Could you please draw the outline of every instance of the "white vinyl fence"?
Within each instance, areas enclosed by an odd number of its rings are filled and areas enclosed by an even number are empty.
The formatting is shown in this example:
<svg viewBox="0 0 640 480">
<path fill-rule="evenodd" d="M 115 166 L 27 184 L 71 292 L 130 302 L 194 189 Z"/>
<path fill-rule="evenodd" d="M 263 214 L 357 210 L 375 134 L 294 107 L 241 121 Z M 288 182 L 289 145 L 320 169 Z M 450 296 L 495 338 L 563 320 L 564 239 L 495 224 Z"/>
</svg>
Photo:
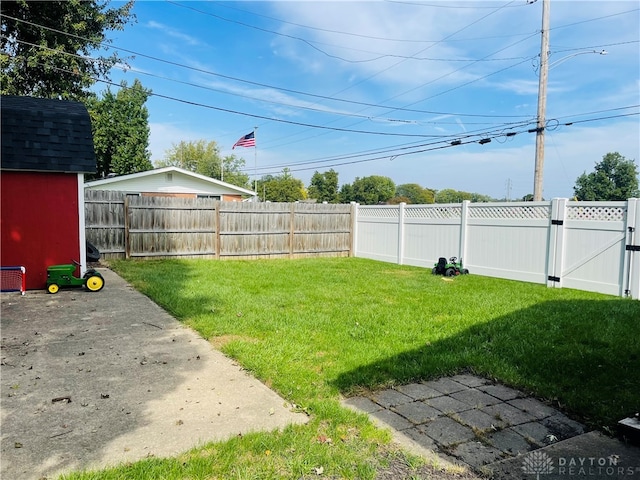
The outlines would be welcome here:
<svg viewBox="0 0 640 480">
<path fill-rule="evenodd" d="M 464 266 L 474 274 L 546 284 L 550 287 L 566 287 L 640 299 L 640 220 L 640 199 L 633 199 L 623 202 L 576 202 L 565 199 L 555 199 L 549 202 L 474 203 L 421 205 L 375 206 L 357 206 L 354 239 L 355 256 L 402 264 L 432 268 L 439 258 L 455 256 L 463 259 Z"/>
</svg>

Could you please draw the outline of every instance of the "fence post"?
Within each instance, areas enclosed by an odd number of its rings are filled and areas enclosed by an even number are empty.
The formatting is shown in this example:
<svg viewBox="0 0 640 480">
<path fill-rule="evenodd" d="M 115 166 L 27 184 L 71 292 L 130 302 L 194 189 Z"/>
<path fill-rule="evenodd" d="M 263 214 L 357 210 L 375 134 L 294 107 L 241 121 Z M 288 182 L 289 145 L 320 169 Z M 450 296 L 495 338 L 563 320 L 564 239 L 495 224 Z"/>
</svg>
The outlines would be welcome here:
<svg viewBox="0 0 640 480">
<path fill-rule="evenodd" d="M 351 235 L 350 244 L 351 242 L 351 246 L 350 257 L 357 257 L 357 236 L 358 214 L 358 204 L 355 202 L 351 202 Z"/>
<path fill-rule="evenodd" d="M 565 234 L 565 227 L 567 198 L 554 198 L 551 202 L 551 213 L 549 227 L 549 236 L 547 252 L 547 286 L 561 288 L 563 283 L 562 279 L 564 260 Z"/>
<path fill-rule="evenodd" d="M 625 227 L 625 233 L 626 237 L 625 244 L 625 257 L 623 269 L 623 295 L 635 299 L 640 300 L 640 233 L 637 228 L 640 228 L 640 199 L 628 199 L 627 204 L 627 215 Z"/>
<path fill-rule="evenodd" d="M 123 213 L 124 219 L 124 240 L 125 258 L 128 259 L 131 257 L 130 238 L 130 226 L 129 209 L 130 199 L 129 195 L 124 194 L 124 199 Z"/>
<path fill-rule="evenodd" d="M 290 209 L 289 242 L 289 258 L 293 258 L 294 249 L 295 215 L 295 210 L 296 204 L 291 202 Z"/>
<path fill-rule="evenodd" d="M 220 213 L 222 202 L 217 200 L 214 204 L 214 210 L 213 214 L 214 218 L 214 224 L 213 226 L 215 231 L 214 238 L 214 253 L 216 258 L 220 260 L 221 246 L 221 237 L 220 230 L 221 224 Z"/>
<path fill-rule="evenodd" d="M 463 200 L 461 206 L 460 235 L 459 246 L 459 250 L 458 254 L 459 258 L 462 262 L 467 258 L 466 254 L 467 250 L 467 239 L 468 217 L 470 201 L 468 200 Z"/>
<path fill-rule="evenodd" d="M 399 207 L 398 216 L 398 237 L 397 260 L 397 264 L 402 265 L 404 256 L 404 246 L 405 228 L 404 221 L 405 209 L 406 203 L 402 202 L 397 206 Z"/>
</svg>

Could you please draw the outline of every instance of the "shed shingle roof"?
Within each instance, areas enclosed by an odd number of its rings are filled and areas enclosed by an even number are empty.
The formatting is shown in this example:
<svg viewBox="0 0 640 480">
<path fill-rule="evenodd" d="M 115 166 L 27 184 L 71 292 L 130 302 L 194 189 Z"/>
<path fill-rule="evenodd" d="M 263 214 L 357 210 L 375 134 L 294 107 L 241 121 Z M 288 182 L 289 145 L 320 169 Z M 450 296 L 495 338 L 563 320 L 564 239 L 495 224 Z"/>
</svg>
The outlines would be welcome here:
<svg viewBox="0 0 640 480">
<path fill-rule="evenodd" d="M 2 96 L 0 100 L 1 120 L 1 169 L 6 170 L 20 170 L 52 172 L 96 173 L 96 162 L 89 115 L 84 105 L 78 102 L 17 96 Z"/>
</svg>

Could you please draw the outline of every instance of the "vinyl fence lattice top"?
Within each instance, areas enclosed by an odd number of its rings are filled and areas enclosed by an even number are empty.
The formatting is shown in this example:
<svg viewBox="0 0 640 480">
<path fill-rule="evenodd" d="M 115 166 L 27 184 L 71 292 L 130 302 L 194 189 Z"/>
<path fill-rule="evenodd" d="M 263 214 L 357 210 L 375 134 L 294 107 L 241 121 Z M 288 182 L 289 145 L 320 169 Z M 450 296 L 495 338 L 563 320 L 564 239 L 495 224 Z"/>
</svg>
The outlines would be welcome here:
<svg viewBox="0 0 640 480">
<path fill-rule="evenodd" d="M 363 217 L 378 218 L 399 218 L 398 207 L 386 207 L 382 206 L 378 207 L 369 206 L 365 207 L 359 207 L 359 215 Z"/>
<path fill-rule="evenodd" d="M 613 207 L 591 206 L 573 206 L 569 205 L 567 209 L 567 220 L 583 220 L 606 221 L 624 221 L 626 216 L 626 206 Z"/>
<path fill-rule="evenodd" d="M 525 205 L 489 206 L 471 205 L 469 209 L 469 217 L 476 219 L 548 219 L 550 215 L 550 208 L 548 205 L 532 206 Z"/>
<path fill-rule="evenodd" d="M 462 210 L 459 205 L 453 206 L 434 206 L 408 206 L 405 210 L 405 216 L 408 218 L 419 218 L 442 219 L 460 219 Z"/>
</svg>

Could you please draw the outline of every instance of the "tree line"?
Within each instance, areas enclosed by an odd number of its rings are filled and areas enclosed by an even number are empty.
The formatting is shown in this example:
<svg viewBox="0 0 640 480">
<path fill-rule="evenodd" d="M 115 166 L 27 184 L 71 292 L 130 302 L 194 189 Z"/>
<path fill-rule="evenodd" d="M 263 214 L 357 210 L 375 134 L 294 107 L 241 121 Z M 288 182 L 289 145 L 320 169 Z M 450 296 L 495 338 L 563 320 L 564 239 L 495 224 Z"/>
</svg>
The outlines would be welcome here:
<svg viewBox="0 0 640 480">
<path fill-rule="evenodd" d="M 115 53 L 93 59 L 88 54 L 101 50 L 109 41 L 105 32 L 122 29 L 135 21 L 132 0 L 116 8 L 109 8 L 108 2 L 100 0 L 31 2 L 18 0 L 0 2 L 2 29 L 0 60 L 0 92 L 4 95 L 22 95 L 46 98 L 63 98 L 84 102 L 91 117 L 98 173 L 86 179 L 103 178 L 110 174 L 122 175 L 153 169 L 149 147 L 149 115 L 146 102 L 152 91 L 144 87 L 137 78 L 131 86 L 123 81 L 115 94 L 109 87 L 99 95 L 90 89 L 98 81 L 109 82 L 109 72 L 114 65 L 127 63 Z M 156 166 L 176 166 L 248 189 L 254 188 L 262 201 L 287 202 L 310 200 L 332 203 L 388 204 L 409 203 L 413 204 L 479 202 L 498 200 L 485 195 L 451 189 L 435 190 L 414 183 L 397 185 L 388 177 L 374 175 L 356 178 L 352 183 L 339 185 L 338 173 L 332 169 L 325 172 L 315 172 L 307 187 L 286 168 L 279 175 L 266 175 L 251 184 L 249 176 L 244 172 L 245 160 L 232 154 L 224 157 L 215 141 L 199 140 L 174 144 Z M 616 152 L 606 153 L 591 173 L 585 172 L 577 178 L 574 188 L 574 198 L 578 200 L 623 200 L 640 196 L 638 185 L 638 165 Z M 533 195 L 527 195 L 522 200 L 531 200 Z"/>
<path fill-rule="evenodd" d="M 389 177 L 374 175 L 356 178 L 353 182 L 339 186 L 338 173 L 332 169 L 322 173 L 315 171 L 309 185 L 306 189 L 303 182 L 293 177 L 288 169 L 284 169 L 282 174 L 263 176 L 257 183 L 257 193 L 264 201 L 281 202 L 291 202 L 305 200 L 313 200 L 317 202 L 338 203 L 356 202 L 362 205 L 397 204 L 461 203 L 466 200 L 473 202 L 505 201 L 478 193 L 461 191 L 450 188 L 439 190 L 423 187 L 416 183 L 396 185 Z M 604 154 L 601 162 L 596 163 L 594 171 L 590 173 L 585 172 L 577 178 L 573 191 L 575 200 L 588 201 L 621 201 L 640 196 L 638 185 L 638 167 L 634 161 L 628 159 L 616 152 Z M 523 201 L 532 201 L 533 195 L 529 194 L 519 200 Z"/>
</svg>

